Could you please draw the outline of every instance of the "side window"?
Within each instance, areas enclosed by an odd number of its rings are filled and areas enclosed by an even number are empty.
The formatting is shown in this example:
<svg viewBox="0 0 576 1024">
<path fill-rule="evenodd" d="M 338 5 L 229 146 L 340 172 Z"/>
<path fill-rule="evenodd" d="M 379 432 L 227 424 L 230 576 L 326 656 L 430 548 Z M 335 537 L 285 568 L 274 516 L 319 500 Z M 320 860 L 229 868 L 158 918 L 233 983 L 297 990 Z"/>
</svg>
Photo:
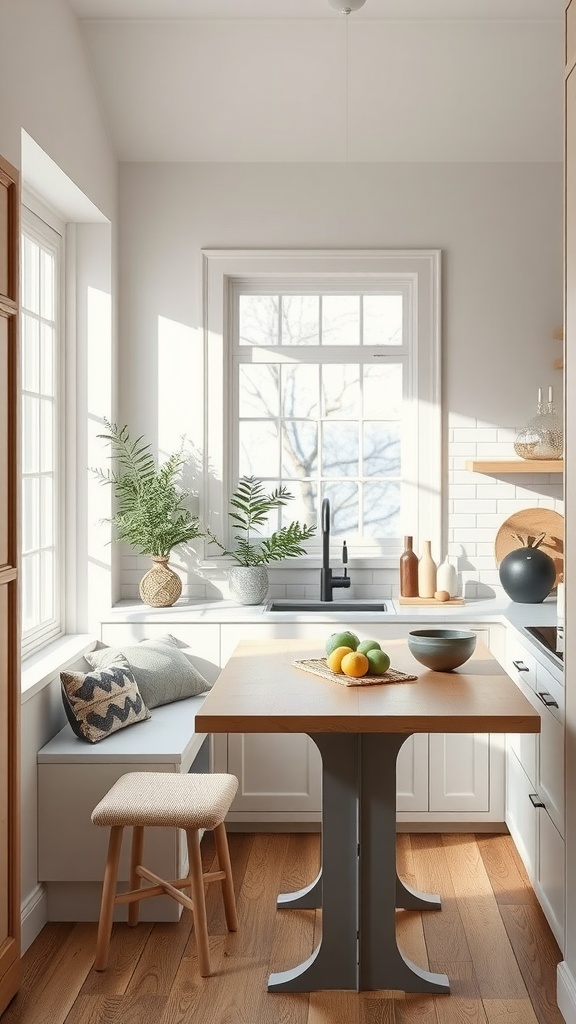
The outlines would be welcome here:
<svg viewBox="0 0 576 1024">
<path fill-rule="evenodd" d="M 21 378 L 22 401 L 21 420 L 22 449 L 21 454 L 22 480 L 21 509 L 22 539 L 22 653 L 28 654 L 61 633 L 63 613 L 61 595 L 64 573 L 61 516 L 63 511 L 61 457 L 63 403 L 60 384 L 62 371 L 61 290 L 63 258 L 63 225 L 60 232 L 25 207 L 22 212 L 21 267 Z"/>
</svg>

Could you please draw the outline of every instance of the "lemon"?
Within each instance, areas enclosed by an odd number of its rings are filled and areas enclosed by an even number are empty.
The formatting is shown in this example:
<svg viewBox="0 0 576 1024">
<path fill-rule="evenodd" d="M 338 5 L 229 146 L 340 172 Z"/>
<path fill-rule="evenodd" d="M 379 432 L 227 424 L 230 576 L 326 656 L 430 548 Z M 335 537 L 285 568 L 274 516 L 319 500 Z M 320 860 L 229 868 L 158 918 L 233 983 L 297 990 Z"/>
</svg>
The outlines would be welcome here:
<svg viewBox="0 0 576 1024">
<path fill-rule="evenodd" d="M 371 650 L 381 650 L 381 646 L 380 643 L 374 640 L 364 640 L 357 646 L 356 650 L 361 653 L 367 654 Z"/>
<path fill-rule="evenodd" d="M 332 651 L 326 660 L 329 668 L 336 673 L 341 673 L 342 671 L 341 663 L 344 656 L 353 652 L 351 648 L 346 646 L 341 646 Z"/>
<path fill-rule="evenodd" d="M 382 675 L 386 673 L 390 666 L 390 658 L 387 653 L 386 653 L 380 649 L 371 649 L 366 653 L 366 657 L 369 663 L 369 674 L 374 675 Z"/>
<path fill-rule="evenodd" d="M 331 634 L 326 643 L 325 649 L 328 656 L 338 647 L 345 646 L 349 647 L 352 651 L 356 650 L 360 641 L 358 637 L 353 633 L 349 631 L 342 631 Z"/>
<path fill-rule="evenodd" d="M 341 666 L 342 672 L 348 676 L 353 677 L 362 677 L 367 674 L 369 667 L 369 661 L 366 655 L 354 651 L 342 657 Z"/>
</svg>

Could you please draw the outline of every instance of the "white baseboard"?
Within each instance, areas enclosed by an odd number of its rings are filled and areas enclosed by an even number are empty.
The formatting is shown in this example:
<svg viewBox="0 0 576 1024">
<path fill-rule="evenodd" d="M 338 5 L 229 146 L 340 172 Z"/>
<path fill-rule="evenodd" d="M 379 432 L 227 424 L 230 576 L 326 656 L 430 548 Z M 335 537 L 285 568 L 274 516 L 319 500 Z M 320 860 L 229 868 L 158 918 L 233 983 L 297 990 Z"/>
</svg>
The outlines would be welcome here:
<svg viewBox="0 0 576 1024">
<path fill-rule="evenodd" d="M 23 954 L 29 948 L 48 920 L 48 904 L 45 886 L 40 882 L 21 904 L 21 949 Z"/>
<path fill-rule="evenodd" d="M 557 970 L 557 999 L 558 1007 L 567 1024 L 576 1024 L 576 980 L 567 965 L 565 961 L 559 963 Z"/>
</svg>

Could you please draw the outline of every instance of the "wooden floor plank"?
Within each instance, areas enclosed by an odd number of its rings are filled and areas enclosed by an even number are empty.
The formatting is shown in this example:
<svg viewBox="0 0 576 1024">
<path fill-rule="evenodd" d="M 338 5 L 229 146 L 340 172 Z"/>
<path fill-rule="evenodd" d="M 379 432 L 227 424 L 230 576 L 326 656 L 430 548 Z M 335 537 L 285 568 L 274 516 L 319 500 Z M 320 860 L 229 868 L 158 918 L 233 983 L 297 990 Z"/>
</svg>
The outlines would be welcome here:
<svg viewBox="0 0 576 1024">
<path fill-rule="evenodd" d="M 441 950 L 441 958 L 448 963 L 458 964 L 472 960 L 453 885 L 445 849 L 437 834 L 414 834 L 412 838 L 412 850 L 415 869 L 416 889 L 428 893 L 438 893 L 441 898 L 441 911 L 422 912 L 424 934 L 428 950 Z M 444 972 L 451 975 L 451 969 Z"/>
<path fill-rule="evenodd" d="M 542 909 L 538 906 L 519 905 L 519 906 L 503 905 L 500 909 L 509 939 L 517 960 L 529 995 L 537 1014 L 538 1019 L 546 1020 L 547 1024 L 564 1024 L 563 1018 L 557 1007 L 556 996 L 556 977 L 557 965 L 563 958 L 558 946 L 547 926 Z"/>
<path fill-rule="evenodd" d="M 527 998 L 527 992 L 515 957 L 509 942 L 499 910 L 475 837 L 467 834 L 451 834 L 442 836 L 455 894 L 459 902 L 459 909 L 481 995 L 484 1000 L 519 1000 Z"/>
<path fill-rule="evenodd" d="M 527 886 L 508 836 L 401 834 L 398 843 L 398 873 L 414 887 L 441 893 L 444 909 L 439 912 L 397 911 L 397 932 L 404 955 L 423 967 L 449 974 L 451 995 L 416 995 L 385 991 L 367 992 L 267 993 L 268 973 L 294 966 L 309 955 L 321 933 L 322 911 L 279 911 L 276 906 L 277 892 L 294 890 L 314 880 L 319 862 L 319 836 L 312 834 L 236 834 L 229 836 L 239 915 L 239 931 L 227 933 L 218 884 L 207 886 L 207 906 L 213 976 L 203 979 L 199 976 L 191 914 L 185 910 L 179 922 L 137 926 L 115 925 L 109 971 L 98 974 L 92 970 L 97 924 L 49 924 L 23 958 L 23 988 L 4 1013 L 1 1024 L 563 1024 L 555 1000 L 555 972 L 560 953 L 538 903 Z M 205 868 L 214 862 L 214 847 L 207 835 L 201 846 Z M 520 903 L 510 903 L 512 893 L 523 893 Z"/>
<path fill-rule="evenodd" d="M 497 903 L 511 903 L 515 905 L 522 903 L 537 906 L 538 902 L 524 867 L 518 855 L 513 842 L 509 834 L 477 834 L 476 839 Z"/>
</svg>

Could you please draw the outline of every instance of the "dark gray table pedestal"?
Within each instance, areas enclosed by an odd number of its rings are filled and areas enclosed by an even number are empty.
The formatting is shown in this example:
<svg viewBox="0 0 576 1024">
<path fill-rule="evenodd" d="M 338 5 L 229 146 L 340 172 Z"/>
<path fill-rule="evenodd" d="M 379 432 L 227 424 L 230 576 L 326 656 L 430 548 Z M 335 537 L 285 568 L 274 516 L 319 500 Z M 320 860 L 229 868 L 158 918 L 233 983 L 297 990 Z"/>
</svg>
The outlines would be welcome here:
<svg viewBox="0 0 576 1024">
<path fill-rule="evenodd" d="M 449 992 L 448 976 L 423 970 L 404 958 L 396 945 L 395 909 L 440 909 L 440 897 L 418 893 L 400 880 L 396 872 L 396 761 L 399 749 L 408 737 L 404 734 L 315 733 L 310 735 L 321 751 L 323 766 L 322 828 L 322 869 L 317 879 L 309 886 L 293 894 L 282 894 L 278 900 L 279 909 L 322 907 L 322 938 L 317 948 L 305 962 L 290 970 L 270 974 L 268 991 L 312 991 L 324 989 L 351 989 L 356 990 L 397 989 L 409 992 Z"/>
</svg>

